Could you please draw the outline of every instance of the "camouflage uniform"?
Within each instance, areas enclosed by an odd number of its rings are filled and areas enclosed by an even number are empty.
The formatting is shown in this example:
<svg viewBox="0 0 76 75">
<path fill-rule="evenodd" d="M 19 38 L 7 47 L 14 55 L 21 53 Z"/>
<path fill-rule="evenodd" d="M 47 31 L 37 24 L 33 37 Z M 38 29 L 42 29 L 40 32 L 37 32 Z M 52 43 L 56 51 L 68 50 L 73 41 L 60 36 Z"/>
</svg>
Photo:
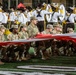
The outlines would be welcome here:
<svg viewBox="0 0 76 75">
<path fill-rule="evenodd" d="M 50 32 L 46 30 L 41 33 L 43 34 L 50 34 Z"/>
<path fill-rule="evenodd" d="M 1 30 L 0 32 L 0 42 L 6 41 L 5 40 L 4 34 L 2 34 Z M 2 48 L 0 46 L 0 60 L 2 57 Z"/>
<path fill-rule="evenodd" d="M 19 39 L 18 32 L 14 33 L 13 32 L 7 36 L 7 39 L 8 41 L 17 40 Z M 15 29 L 15 28 L 18 29 L 18 25 L 13 25 L 12 28 Z"/>
<path fill-rule="evenodd" d="M 1 42 L 5 41 L 5 37 L 4 33 L 6 28 L 2 25 L 0 25 L 0 42 Z"/>
<path fill-rule="evenodd" d="M 19 53 L 18 45 L 14 44 L 10 45 L 9 45 L 7 49 L 7 55 L 8 61 L 13 61 L 17 60 L 17 59 L 19 55 L 18 53 Z M 13 29 L 11 34 L 7 35 L 7 40 L 9 41 L 18 40 L 19 38 L 18 33 L 17 32 L 12 32 L 15 31 L 16 30 L 15 27 L 13 27 L 14 31 Z M 18 29 L 17 28 L 17 30 L 18 30 Z M 5 60 L 6 60 L 6 59 L 5 58 Z"/>
<path fill-rule="evenodd" d="M 29 37 L 32 37 L 36 36 L 39 32 L 39 31 L 36 25 L 35 25 L 31 23 L 28 27 L 28 31 Z"/>
<path fill-rule="evenodd" d="M 53 34 L 62 34 L 62 25 L 56 24 L 54 26 Z"/>
<path fill-rule="evenodd" d="M 21 49 L 19 51 L 19 60 L 28 60 L 27 54 L 28 56 L 29 45 L 27 44 L 22 45 L 20 47 Z M 17 34 L 19 35 L 19 39 L 28 39 L 28 35 L 27 31 L 22 31 L 22 30 Z M 23 27 L 22 26 L 22 28 L 23 28 Z M 23 49 L 22 50 L 22 48 L 23 48 Z M 26 48 L 26 49 L 25 50 L 25 48 Z"/>
<path fill-rule="evenodd" d="M 19 39 L 18 34 L 14 34 L 12 33 L 7 36 L 8 41 L 17 40 Z"/>
<path fill-rule="evenodd" d="M 47 29 L 42 32 L 42 34 L 52 34 L 53 32 L 53 25 L 49 24 L 47 25 Z"/>
<path fill-rule="evenodd" d="M 42 60 L 44 60 L 49 59 L 51 54 L 50 55 L 51 51 L 50 49 L 52 48 L 48 45 L 48 48 L 47 45 L 48 44 L 51 42 L 48 40 L 47 41 L 43 41 L 43 45 L 41 46 L 40 44 L 40 52 L 42 56 Z M 47 29 L 43 31 L 42 34 L 52 34 L 52 32 L 51 32 Z"/>
<path fill-rule="evenodd" d="M 49 59 L 51 55 L 50 53 L 51 53 L 50 40 L 46 40 L 48 41 L 42 41 L 42 43 L 40 42 L 41 43 L 38 48 L 40 48 L 40 53 L 41 53 L 43 61 L 44 60 Z M 43 34 L 52 34 L 53 26 L 54 25 L 48 24 L 47 27 L 48 28 L 41 33 Z M 49 44 L 49 45 L 48 46 L 48 44 Z M 38 50 L 39 52 L 39 49 Z"/>
<path fill-rule="evenodd" d="M 28 37 L 28 33 L 24 31 L 20 31 L 18 35 L 19 35 L 19 39 L 27 39 Z"/>
<path fill-rule="evenodd" d="M 5 31 L 5 27 L 2 25 L 0 25 L 0 42 L 4 42 L 5 41 L 5 37 L 4 33 Z M 5 51 L 4 48 L 5 50 L 5 46 L 0 46 L 0 58 L 1 60 L 3 56 L 2 56 Z M 2 63 L 0 59 L 0 64 L 4 64 L 3 61 Z"/>
<path fill-rule="evenodd" d="M 2 34 L 1 30 L 0 32 L 0 42 L 1 42 L 5 41 L 5 37 L 4 34 Z"/>
<path fill-rule="evenodd" d="M 57 31 L 55 30 L 53 30 L 53 34 L 57 34 Z"/>
<path fill-rule="evenodd" d="M 53 34 L 62 34 L 62 32 L 55 30 L 53 30 Z"/>
</svg>

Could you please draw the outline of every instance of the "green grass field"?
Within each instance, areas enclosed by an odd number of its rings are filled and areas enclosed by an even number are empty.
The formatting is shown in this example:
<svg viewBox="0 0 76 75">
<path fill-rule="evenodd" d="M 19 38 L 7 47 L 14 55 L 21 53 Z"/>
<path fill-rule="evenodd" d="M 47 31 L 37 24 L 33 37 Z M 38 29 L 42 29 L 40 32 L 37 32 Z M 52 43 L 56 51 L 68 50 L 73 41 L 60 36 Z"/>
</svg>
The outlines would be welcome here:
<svg viewBox="0 0 76 75">
<path fill-rule="evenodd" d="M 39 58 L 33 58 L 29 60 L 25 61 L 20 61 L 22 62 L 17 61 L 13 62 L 9 62 L 7 63 L 6 61 L 4 65 L 0 65 L 0 70 L 3 71 L 1 70 L 10 71 L 20 71 L 24 72 L 29 71 L 36 71 L 34 70 L 29 70 L 21 69 L 17 69 L 17 66 L 21 66 L 25 65 L 23 66 L 28 65 L 43 65 L 56 66 L 65 66 L 76 67 L 76 56 L 70 56 L 72 57 L 64 56 L 53 56 L 48 60 L 43 60 Z M 70 72 L 70 74 L 76 75 L 76 72 Z M 59 71 L 53 71 L 59 73 L 64 73 L 60 71 Z M 68 72 L 64 72 L 66 73 L 68 74 Z M 53 72 L 52 70 L 51 72 Z"/>
<path fill-rule="evenodd" d="M 31 64 L 36 65 L 44 65 L 57 66 L 75 66 L 76 68 L 76 57 L 74 56 L 70 57 L 66 56 L 54 56 L 52 57 L 48 60 L 43 60 L 39 58 L 32 58 L 29 60 L 25 61 L 21 61 L 9 62 L 7 63 L 6 61 L 4 65 L 0 65 L 0 68 L 16 68 L 16 66 L 25 65 L 33 65 Z"/>
<path fill-rule="evenodd" d="M 14 68 L 19 65 L 33 65 L 31 64 L 36 65 L 44 65 L 57 66 L 75 66 L 76 68 L 76 56 L 69 57 L 67 56 L 53 56 L 48 60 L 43 60 L 40 58 L 32 58 L 29 60 L 25 61 L 21 61 L 9 62 L 7 63 L 6 61 L 4 65 L 0 65 L 0 68 Z"/>
</svg>

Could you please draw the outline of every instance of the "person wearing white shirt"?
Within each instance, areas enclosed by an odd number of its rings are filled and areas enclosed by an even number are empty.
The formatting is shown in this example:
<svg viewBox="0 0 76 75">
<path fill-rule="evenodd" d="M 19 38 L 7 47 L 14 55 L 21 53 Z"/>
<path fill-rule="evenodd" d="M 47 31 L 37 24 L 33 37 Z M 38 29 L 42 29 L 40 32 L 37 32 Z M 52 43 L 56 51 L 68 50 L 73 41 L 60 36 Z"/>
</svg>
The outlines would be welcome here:
<svg viewBox="0 0 76 75">
<path fill-rule="evenodd" d="M 66 15 L 64 19 L 63 26 L 63 33 L 67 33 L 66 24 L 67 23 L 70 21 L 68 20 L 70 15 L 70 12 L 66 11 Z"/>
<path fill-rule="evenodd" d="M 43 7 L 41 6 L 43 5 L 39 4 L 34 12 L 33 11 L 33 16 L 35 16 L 36 17 L 38 21 L 37 25 L 39 29 L 40 32 L 44 31 L 44 24 L 45 18 L 45 14 L 49 13 L 51 13 L 45 10 L 40 9 Z"/>
<path fill-rule="evenodd" d="M 15 12 L 11 12 L 10 15 L 10 21 L 14 21 L 13 22 L 17 19 L 16 18 Z"/>
<path fill-rule="evenodd" d="M 73 28 L 74 31 L 75 26 L 74 26 L 76 14 L 73 12 L 75 10 L 71 8 L 70 7 L 71 13 L 68 19 L 69 21 L 66 25 L 66 31 L 68 27 L 69 28 Z"/>
<path fill-rule="evenodd" d="M 2 24 L 3 17 L 2 8 L 0 8 L 0 24 Z"/>
<path fill-rule="evenodd" d="M 46 19 L 47 23 L 51 23 L 50 22 L 52 18 L 53 11 L 51 5 L 49 3 L 46 7 L 46 11 L 50 13 L 47 13 L 46 15 Z"/>
<path fill-rule="evenodd" d="M 64 19 L 66 21 L 68 21 L 70 14 L 67 10 L 66 13 L 66 15 Z"/>
<path fill-rule="evenodd" d="M 27 20 L 28 26 L 30 24 L 31 18 L 32 16 L 33 18 L 33 11 L 31 7 L 29 5 L 26 10 L 27 11 L 26 16 L 27 14 Z"/>
<path fill-rule="evenodd" d="M 11 12 L 9 16 L 10 20 L 12 23 L 12 25 L 15 21 L 17 17 L 16 14 L 16 13 L 13 7 L 11 8 Z"/>
<path fill-rule="evenodd" d="M 33 15 L 32 16 L 32 11 L 31 11 L 27 13 L 28 20 L 30 23 L 30 20 Z"/>
<path fill-rule="evenodd" d="M 75 20 L 76 14 L 72 13 L 69 17 L 69 22 L 71 23 L 75 23 Z"/>
<path fill-rule="evenodd" d="M 33 16 L 35 16 L 36 17 L 38 21 L 44 21 L 44 16 L 46 12 L 46 11 L 41 9 L 37 9 L 33 12 Z"/>
<path fill-rule="evenodd" d="M 52 24 L 57 23 L 62 21 L 58 18 L 64 16 L 60 13 L 59 12 L 60 9 L 58 4 L 53 4 L 55 5 L 51 5 L 53 11 L 52 15 L 52 19 L 51 20 Z"/>
<path fill-rule="evenodd" d="M 52 22 L 54 23 L 58 23 L 59 20 L 58 19 L 59 16 L 61 16 L 61 14 L 57 12 L 54 12 L 53 16 L 52 17 Z"/>
<path fill-rule="evenodd" d="M 26 25 L 27 21 L 27 17 L 24 13 L 25 10 L 22 8 L 19 9 L 20 13 L 18 16 L 17 20 L 22 24 L 20 25 Z"/>
<path fill-rule="evenodd" d="M 8 14 L 4 8 L 3 13 L 3 18 L 2 23 L 6 28 L 7 26 L 8 18 Z"/>
</svg>

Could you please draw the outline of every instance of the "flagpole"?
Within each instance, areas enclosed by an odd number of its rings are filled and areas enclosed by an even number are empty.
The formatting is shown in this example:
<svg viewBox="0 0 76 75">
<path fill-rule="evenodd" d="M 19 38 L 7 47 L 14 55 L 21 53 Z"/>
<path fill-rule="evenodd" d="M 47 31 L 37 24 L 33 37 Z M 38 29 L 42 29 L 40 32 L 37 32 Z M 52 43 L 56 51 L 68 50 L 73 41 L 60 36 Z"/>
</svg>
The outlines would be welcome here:
<svg viewBox="0 0 76 75">
<path fill-rule="evenodd" d="M 8 9 L 10 9 L 10 0 L 8 0 Z"/>
<path fill-rule="evenodd" d="M 18 5 L 18 0 L 16 0 L 16 8 Z"/>
<path fill-rule="evenodd" d="M 75 6 L 75 0 L 73 0 L 73 6 Z"/>
</svg>

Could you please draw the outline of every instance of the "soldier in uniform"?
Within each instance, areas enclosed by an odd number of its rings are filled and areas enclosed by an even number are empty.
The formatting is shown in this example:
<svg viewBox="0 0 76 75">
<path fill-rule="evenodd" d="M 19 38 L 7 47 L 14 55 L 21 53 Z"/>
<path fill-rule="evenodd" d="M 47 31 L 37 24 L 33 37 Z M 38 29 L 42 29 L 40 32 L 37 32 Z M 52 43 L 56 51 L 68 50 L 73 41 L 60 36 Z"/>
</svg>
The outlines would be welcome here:
<svg viewBox="0 0 76 75">
<path fill-rule="evenodd" d="M 20 28 L 20 32 L 18 33 L 19 37 L 19 39 L 28 39 L 27 27 L 28 26 L 21 26 Z"/>
<path fill-rule="evenodd" d="M 74 33 L 74 32 L 73 28 L 67 28 L 67 33 Z"/>
<path fill-rule="evenodd" d="M 19 39 L 18 34 L 18 25 L 12 25 L 12 33 L 7 36 L 7 39 L 8 41 L 17 40 Z"/>
<path fill-rule="evenodd" d="M 39 35 L 39 31 L 37 25 L 37 19 L 35 17 L 31 17 L 31 22 L 29 26 L 28 27 L 28 33 L 30 38 L 33 37 L 35 37 L 38 33 Z"/>
<path fill-rule="evenodd" d="M 5 28 L 2 24 L 0 27 L 0 42 L 4 42 L 5 40 L 4 31 L 5 33 Z M 0 47 L 0 59 L 1 59 L 2 55 L 1 57 L 2 50 L 2 47 Z M 4 64 L 4 63 L 0 60 L 0 64 Z"/>
<path fill-rule="evenodd" d="M 63 33 L 62 29 L 63 29 L 62 25 L 59 24 L 59 27 L 57 29 L 57 34 L 62 34 Z"/>
<path fill-rule="evenodd" d="M 4 60 L 8 59 L 8 61 L 20 60 L 19 59 L 19 48 L 21 48 L 17 45 L 16 44 L 12 45 L 9 45 L 7 48 L 7 58 Z M 11 33 L 7 35 L 7 41 L 19 40 L 17 39 L 19 39 L 18 32 L 18 25 L 12 25 L 11 32 Z"/>
<path fill-rule="evenodd" d="M 46 16 L 45 20 L 46 18 L 46 24 L 47 22 L 46 29 L 41 33 L 44 34 L 53 34 L 53 26 L 54 25 L 50 24 L 52 17 L 53 12 L 52 8 L 50 4 L 45 4 L 44 2 L 43 6 L 47 8 L 44 9 L 48 12 L 44 15 L 46 15 L 45 18 Z M 48 41 L 41 41 L 43 42 L 43 46 L 39 45 L 41 46 L 41 50 L 40 51 L 42 56 L 42 60 L 45 60 L 50 58 L 51 54 L 51 50 L 50 43 L 51 43 L 50 40 L 46 40 Z M 49 45 L 48 46 L 48 44 L 49 44 Z"/>
<path fill-rule="evenodd" d="M 29 26 L 28 25 L 28 30 L 29 38 L 33 38 L 38 34 L 40 33 L 37 26 L 37 19 L 35 17 L 31 17 L 31 22 Z M 36 44 L 37 43 L 33 42 L 30 44 L 34 47 Z"/>
<path fill-rule="evenodd" d="M 53 34 L 62 34 L 62 26 L 58 24 L 54 24 L 53 27 L 54 27 Z"/>
<path fill-rule="evenodd" d="M 42 57 L 42 59 L 45 60 L 50 58 L 51 54 L 51 47 L 49 46 L 51 46 L 50 43 L 51 43 L 50 40 L 46 40 L 48 41 L 42 41 L 43 43 L 42 47 L 40 44 L 41 52 L 40 50 Z M 53 25 L 49 24 L 48 24 L 46 29 L 41 33 L 43 34 L 53 34 Z M 49 45 L 47 45 L 48 43 Z"/>
<path fill-rule="evenodd" d="M 29 55 L 28 51 L 30 47 L 30 43 L 26 43 L 28 44 L 23 44 L 23 46 L 22 47 L 26 49 L 20 49 L 19 53 L 20 59 L 21 60 L 28 60 L 29 59 Z M 18 33 L 19 37 L 19 39 L 28 39 L 29 38 L 27 30 L 27 26 L 21 26 L 20 28 L 20 32 Z"/>
<path fill-rule="evenodd" d="M 41 33 L 43 34 L 53 34 L 53 25 L 49 24 L 48 24 L 46 29 Z"/>
<path fill-rule="evenodd" d="M 6 41 L 5 40 L 5 35 L 4 37 L 5 28 L 2 24 L 0 27 L 0 42 Z"/>
</svg>

